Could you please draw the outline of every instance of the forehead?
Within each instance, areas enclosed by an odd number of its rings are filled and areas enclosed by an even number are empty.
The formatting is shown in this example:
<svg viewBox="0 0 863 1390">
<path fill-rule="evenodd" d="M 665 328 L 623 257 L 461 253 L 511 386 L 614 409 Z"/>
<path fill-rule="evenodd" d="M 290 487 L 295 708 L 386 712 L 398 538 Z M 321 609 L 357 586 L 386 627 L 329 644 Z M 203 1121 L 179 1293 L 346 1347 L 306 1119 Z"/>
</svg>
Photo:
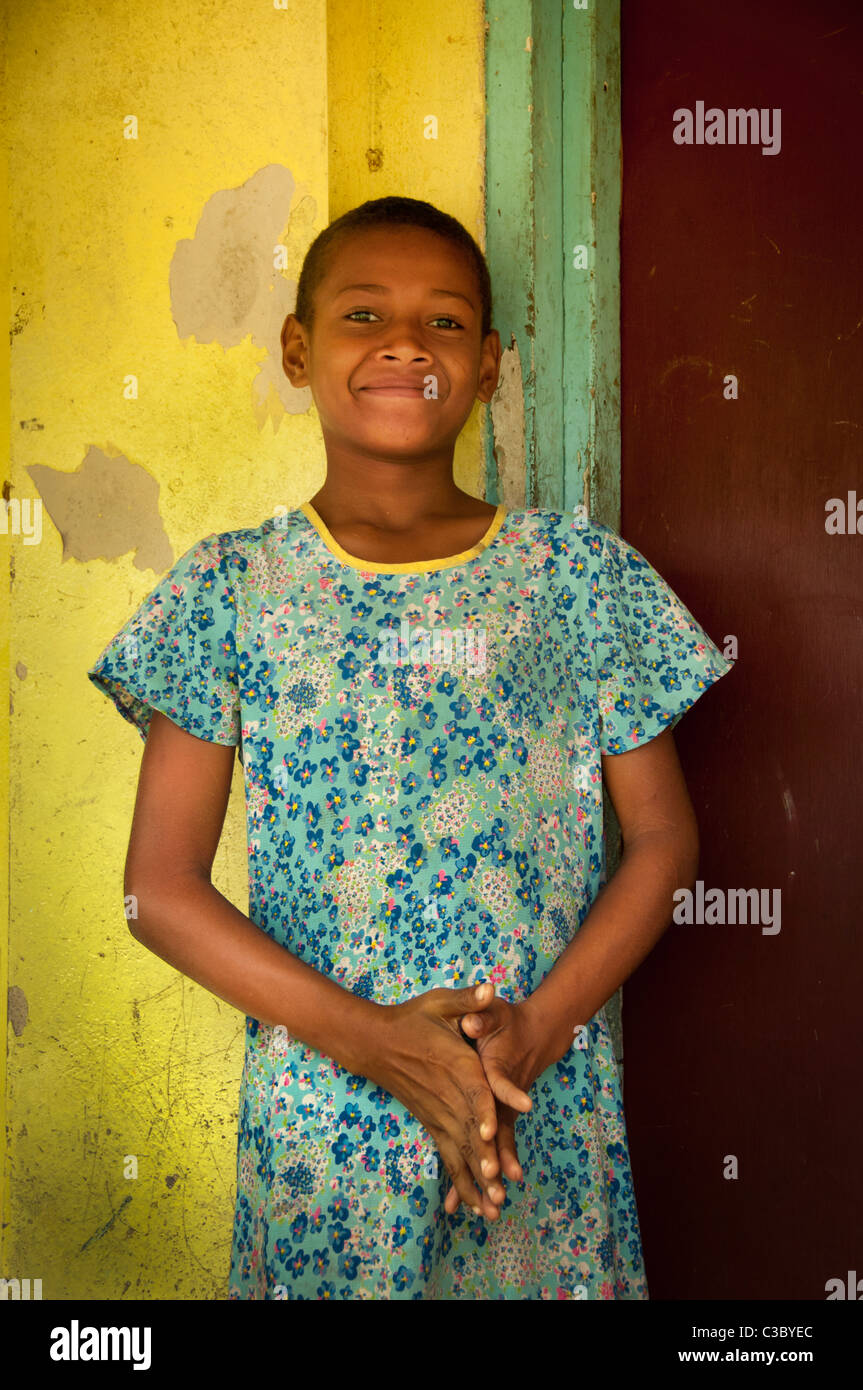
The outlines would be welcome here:
<svg viewBox="0 0 863 1390">
<path fill-rule="evenodd" d="M 383 284 L 429 277 L 437 285 L 445 285 L 475 296 L 476 286 L 472 263 L 467 251 L 456 243 L 426 228 L 410 226 L 382 226 L 352 230 L 338 237 L 329 252 L 324 279 L 328 293 L 338 293 L 340 286 L 361 280 Z M 438 278 L 445 272 L 446 283 Z"/>
</svg>

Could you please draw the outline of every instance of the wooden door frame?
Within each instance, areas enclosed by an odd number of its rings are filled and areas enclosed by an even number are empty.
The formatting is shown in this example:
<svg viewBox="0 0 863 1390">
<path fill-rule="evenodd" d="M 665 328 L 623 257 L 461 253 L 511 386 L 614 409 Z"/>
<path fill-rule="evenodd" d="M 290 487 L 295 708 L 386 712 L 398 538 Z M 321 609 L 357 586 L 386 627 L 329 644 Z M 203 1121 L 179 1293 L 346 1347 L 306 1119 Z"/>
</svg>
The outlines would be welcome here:
<svg viewBox="0 0 863 1390">
<path fill-rule="evenodd" d="M 494 291 L 494 319 L 508 360 L 496 398 L 485 420 L 486 494 L 489 500 L 569 510 L 584 502 L 592 518 L 620 527 L 620 213 L 621 207 L 620 0 L 499 0 L 486 6 L 486 250 Z"/>
<path fill-rule="evenodd" d="M 582 503 L 590 517 L 619 530 L 621 445 L 620 360 L 620 229 L 622 162 L 619 0 L 486 0 L 486 252 L 493 288 L 493 320 L 504 349 L 500 384 L 485 418 L 486 498 L 513 508 L 540 507 L 570 511 Z M 622 839 L 613 807 L 603 788 L 607 873 L 610 878 L 619 863 Z M 622 993 L 619 989 L 605 1007 L 622 1076 Z"/>
</svg>

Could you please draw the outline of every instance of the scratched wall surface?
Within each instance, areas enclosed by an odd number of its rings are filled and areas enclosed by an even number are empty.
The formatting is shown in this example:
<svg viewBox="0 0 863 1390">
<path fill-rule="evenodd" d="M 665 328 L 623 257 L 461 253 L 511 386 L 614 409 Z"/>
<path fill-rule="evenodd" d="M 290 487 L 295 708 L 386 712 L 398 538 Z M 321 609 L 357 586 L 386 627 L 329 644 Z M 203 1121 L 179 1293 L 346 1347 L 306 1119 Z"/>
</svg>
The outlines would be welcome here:
<svg viewBox="0 0 863 1390">
<path fill-rule="evenodd" d="M 143 743 L 86 678 L 87 667 L 178 556 L 204 534 L 257 522 L 312 495 L 324 480 L 324 450 L 312 403 L 279 374 L 278 334 L 307 244 L 329 219 L 366 198 L 399 192 L 429 199 L 460 217 L 483 245 L 482 7 L 456 2 L 387 8 L 313 0 L 286 8 L 157 0 L 139 8 L 70 0 L 61 7 L 35 0 L 7 15 L 12 268 L 11 463 L 6 495 L 42 501 L 42 535 L 37 545 L 9 536 L 12 603 L 9 651 L 11 868 L 5 1105 L 9 1139 L 3 1201 L 3 1277 L 42 1278 L 44 1299 L 223 1298 L 228 1270 L 243 1019 L 234 1010 L 134 943 L 123 912 L 123 867 Z M 238 771 L 213 881 L 236 905 L 247 908 L 242 780 Z M 478 408 L 457 445 L 457 480 L 479 495 L 483 475 Z M 272 266 L 277 243 L 287 247 L 284 268 Z M 429 114 L 438 118 L 437 139 L 427 138 Z"/>
</svg>

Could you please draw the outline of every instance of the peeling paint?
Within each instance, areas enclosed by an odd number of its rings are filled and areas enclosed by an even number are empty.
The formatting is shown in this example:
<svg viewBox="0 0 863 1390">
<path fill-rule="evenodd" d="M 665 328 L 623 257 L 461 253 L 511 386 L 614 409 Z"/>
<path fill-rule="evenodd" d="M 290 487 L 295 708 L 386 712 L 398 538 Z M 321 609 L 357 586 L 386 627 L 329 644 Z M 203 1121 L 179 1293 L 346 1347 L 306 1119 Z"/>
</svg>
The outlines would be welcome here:
<svg viewBox="0 0 863 1390">
<path fill-rule="evenodd" d="M 10 329 L 10 343 L 14 337 L 21 334 L 31 321 L 36 310 L 35 305 L 21 303 L 16 307 Z M 44 319 L 46 306 L 43 302 L 41 306 L 41 314 Z M 25 295 L 26 291 L 21 290 L 20 294 Z"/>
<path fill-rule="evenodd" d="M 9 986 L 7 993 L 7 1015 L 16 1037 L 20 1037 L 28 1021 L 29 1012 L 28 1007 L 28 1002 L 23 990 L 17 986 Z"/>
<path fill-rule="evenodd" d="M 63 540 L 62 561 L 72 558 L 82 561 L 97 559 L 114 560 L 132 551 L 136 551 L 134 563 L 137 570 L 151 569 L 162 575 L 171 565 L 174 555 L 158 509 L 159 483 L 147 470 L 119 453 L 110 455 L 91 445 L 78 471 L 65 473 L 45 465 L 30 465 L 28 470 L 41 495 L 44 505 Z"/>
<path fill-rule="evenodd" d="M 303 197 L 294 209 L 290 207 L 296 184 L 289 169 L 273 163 L 258 171 L 239 187 L 216 192 L 207 200 L 192 238 L 178 241 L 171 263 L 169 281 L 172 312 L 180 339 L 194 337 L 199 343 L 218 343 L 225 349 L 239 345 L 248 337 L 269 354 L 260 364 L 253 386 L 255 414 L 260 429 L 268 417 L 276 424 L 284 414 L 304 414 L 313 403 L 310 388 L 294 389 L 283 370 L 280 335 L 284 319 L 294 309 L 297 284 L 275 267 L 277 247 L 295 248 L 297 261 L 313 236 L 317 204 L 311 197 Z"/>
<path fill-rule="evenodd" d="M 501 502 L 511 509 L 522 509 L 525 505 L 525 415 L 523 379 L 518 345 L 513 335 L 511 346 L 503 350 L 498 385 L 490 405 Z"/>
</svg>

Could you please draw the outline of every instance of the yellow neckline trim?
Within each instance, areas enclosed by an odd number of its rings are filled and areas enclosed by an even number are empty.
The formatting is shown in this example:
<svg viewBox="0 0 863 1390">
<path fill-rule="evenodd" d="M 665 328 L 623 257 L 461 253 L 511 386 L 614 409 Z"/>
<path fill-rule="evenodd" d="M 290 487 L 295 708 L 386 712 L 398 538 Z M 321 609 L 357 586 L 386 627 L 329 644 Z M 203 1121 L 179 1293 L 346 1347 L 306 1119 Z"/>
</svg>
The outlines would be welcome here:
<svg viewBox="0 0 863 1390">
<path fill-rule="evenodd" d="M 406 573 L 429 572 L 467 562 L 479 556 L 496 536 L 504 520 L 507 510 L 505 504 L 499 504 L 487 530 L 474 546 L 458 554 L 437 559 L 406 562 L 380 563 L 352 555 L 338 543 L 310 502 L 301 504 L 300 509 L 318 533 L 326 546 L 341 562 L 362 572 L 381 573 Z"/>
</svg>

